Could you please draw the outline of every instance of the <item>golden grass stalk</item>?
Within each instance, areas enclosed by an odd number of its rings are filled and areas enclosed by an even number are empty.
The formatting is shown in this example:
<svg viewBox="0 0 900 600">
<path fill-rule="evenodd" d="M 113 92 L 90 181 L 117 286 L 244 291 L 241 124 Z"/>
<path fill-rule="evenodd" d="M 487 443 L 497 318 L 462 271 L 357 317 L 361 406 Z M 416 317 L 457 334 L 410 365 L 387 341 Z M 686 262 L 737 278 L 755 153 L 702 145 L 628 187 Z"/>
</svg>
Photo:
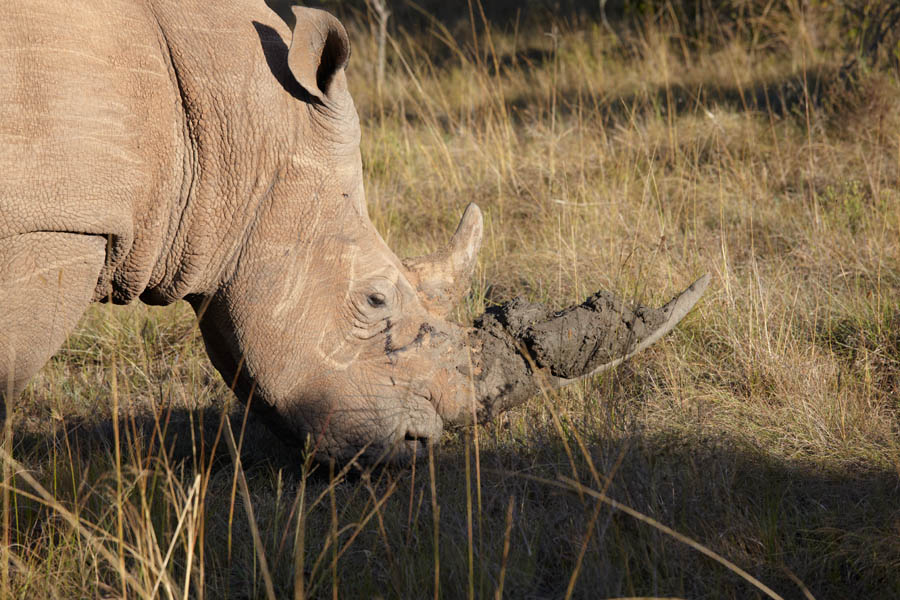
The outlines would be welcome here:
<svg viewBox="0 0 900 600">
<path fill-rule="evenodd" d="M 582 485 L 581 483 L 563 475 L 559 475 L 560 486 L 591 496 L 608 505 L 627 514 L 632 517 L 649 525 L 723 565 L 731 571 L 735 573 L 774 600 L 784 600 L 783 597 L 735 564 L 707 547 L 640 512 L 597 491 Z M 544 483 L 551 484 L 555 483 L 547 480 L 540 480 Z"/>
<path fill-rule="evenodd" d="M 245 512 L 251 532 L 254 547 L 258 560 L 265 587 L 268 600 L 276 600 L 276 596 L 273 581 L 269 570 L 264 548 L 254 515 L 253 506 L 248 485 L 244 474 L 239 452 L 236 446 L 230 422 L 226 417 L 225 422 L 225 439 L 231 457 L 235 464 L 235 472 L 240 488 Z"/>
</svg>

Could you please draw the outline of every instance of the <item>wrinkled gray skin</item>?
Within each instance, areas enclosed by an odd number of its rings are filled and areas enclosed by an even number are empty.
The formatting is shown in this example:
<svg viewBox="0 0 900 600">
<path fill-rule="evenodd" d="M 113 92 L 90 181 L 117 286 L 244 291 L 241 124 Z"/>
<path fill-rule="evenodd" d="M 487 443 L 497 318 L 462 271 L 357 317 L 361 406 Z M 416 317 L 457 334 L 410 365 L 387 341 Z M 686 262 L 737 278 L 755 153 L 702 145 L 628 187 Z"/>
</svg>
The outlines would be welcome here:
<svg viewBox="0 0 900 600">
<path fill-rule="evenodd" d="M 482 234 L 481 212 L 471 205 L 449 246 L 433 255 L 401 262 L 387 246 L 368 219 L 362 183 L 358 118 L 344 80 L 350 45 L 341 23 L 323 11 L 297 7 L 276 12 L 261 0 L 74 0 L 70 2 L 33 0 L 6 4 L 0 39 L 0 387 L 4 398 L 13 398 L 59 347 L 91 301 L 171 303 L 184 298 L 196 309 L 210 359 L 239 397 L 288 436 L 299 441 L 311 434 L 320 455 L 346 459 L 360 451 L 373 460 L 389 451 L 401 459 L 419 453 L 427 440 L 437 440 L 445 423 L 488 417 L 532 395 L 540 382 L 505 382 L 503 360 L 485 354 L 485 345 L 504 338 L 505 351 L 534 376 L 542 370 L 518 344 L 522 330 L 465 330 L 444 318 L 466 290 Z M 670 329 L 683 314 L 615 350 L 622 358 L 642 340 Z M 699 295 L 691 294 L 679 306 L 684 313 Z M 604 367 L 587 360 L 583 375 Z M 549 375 L 554 386 L 572 380 Z"/>
</svg>

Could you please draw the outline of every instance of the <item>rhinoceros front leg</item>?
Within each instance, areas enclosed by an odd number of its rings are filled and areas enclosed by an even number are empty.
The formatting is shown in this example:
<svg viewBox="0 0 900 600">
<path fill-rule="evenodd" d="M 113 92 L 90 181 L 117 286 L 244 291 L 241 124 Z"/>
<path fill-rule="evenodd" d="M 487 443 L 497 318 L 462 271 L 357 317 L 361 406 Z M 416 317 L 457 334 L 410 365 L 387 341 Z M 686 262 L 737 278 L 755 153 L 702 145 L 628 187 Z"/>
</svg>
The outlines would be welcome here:
<svg viewBox="0 0 900 600">
<path fill-rule="evenodd" d="M 0 239 L 0 402 L 5 397 L 15 397 L 24 387 L 27 382 L 59 348 L 91 301 L 105 258 L 106 242 L 104 237 L 72 233 L 34 232 Z"/>
</svg>

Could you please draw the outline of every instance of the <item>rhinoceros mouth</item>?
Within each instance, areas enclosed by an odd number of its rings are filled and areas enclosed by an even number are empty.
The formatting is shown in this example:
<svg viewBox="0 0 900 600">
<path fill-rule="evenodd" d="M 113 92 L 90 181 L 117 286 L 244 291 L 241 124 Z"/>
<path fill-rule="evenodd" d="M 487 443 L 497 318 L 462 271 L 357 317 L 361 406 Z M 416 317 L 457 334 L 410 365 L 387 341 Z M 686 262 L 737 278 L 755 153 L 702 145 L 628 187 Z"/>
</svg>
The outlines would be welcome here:
<svg viewBox="0 0 900 600">
<path fill-rule="evenodd" d="M 431 437 L 423 436 L 417 436 L 411 432 L 407 432 L 404 437 L 401 443 L 403 447 L 403 456 L 401 460 L 408 458 L 418 459 L 427 455 L 429 448 L 436 444 L 438 440 Z"/>
<path fill-rule="evenodd" d="M 424 433 L 414 429 L 407 429 L 402 436 L 398 435 L 394 440 L 386 440 L 382 442 L 373 442 L 359 448 L 356 452 L 354 458 L 364 464 L 373 463 L 391 463 L 401 465 L 414 461 L 427 456 L 429 449 L 439 442 L 439 435 Z"/>
<path fill-rule="evenodd" d="M 444 420 L 434 409 L 431 385 L 424 385 L 419 389 L 413 389 L 413 384 L 409 384 L 403 392 L 395 408 L 383 408 L 372 432 L 361 431 L 359 438 L 360 444 L 356 446 L 356 454 L 361 463 L 393 463 L 402 464 L 426 456 L 429 447 L 438 443 L 444 429 Z M 363 445 L 365 439 L 369 442 Z"/>
</svg>

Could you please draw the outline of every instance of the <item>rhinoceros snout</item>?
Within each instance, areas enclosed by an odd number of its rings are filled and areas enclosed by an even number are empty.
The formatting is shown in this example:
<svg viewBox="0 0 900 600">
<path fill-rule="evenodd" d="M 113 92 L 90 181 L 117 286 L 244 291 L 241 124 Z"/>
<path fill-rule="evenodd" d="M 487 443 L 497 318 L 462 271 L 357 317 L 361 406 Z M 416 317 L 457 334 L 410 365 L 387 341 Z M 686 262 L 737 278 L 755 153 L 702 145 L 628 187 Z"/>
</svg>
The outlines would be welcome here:
<svg viewBox="0 0 900 600">
<path fill-rule="evenodd" d="M 364 464 L 391 463 L 403 465 L 427 456 L 430 447 L 438 444 L 443 431 L 443 426 L 438 419 L 434 426 L 426 430 L 418 426 L 409 426 L 404 433 L 401 431 L 389 436 L 380 436 L 376 434 L 373 440 L 362 445 L 344 449 L 334 454 L 325 449 L 323 455 L 333 456 L 337 458 L 356 460 Z"/>
<path fill-rule="evenodd" d="M 396 460 L 405 462 L 426 456 L 429 446 L 438 444 L 444 429 L 443 420 L 434 410 L 423 411 L 417 409 L 407 423 L 402 438 L 395 441 Z"/>
<path fill-rule="evenodd" d="M 360 406 L 348 407 L 349 400 L 345 396 L 329 402 L 330 408 L 324 410 L 301 428 L 316 432 L 314 439 L 314 450 L 318 458 L 357 461 L 362 464 L 381 463 L 405 464 L 427 455 L 429 446 L 439 443 L 444 427 L 444 419 L 437 413 L 427 395 L 408 392 L 396 395 L 388 394 L 389 389 L 366 399 Z"/>
</svg>

